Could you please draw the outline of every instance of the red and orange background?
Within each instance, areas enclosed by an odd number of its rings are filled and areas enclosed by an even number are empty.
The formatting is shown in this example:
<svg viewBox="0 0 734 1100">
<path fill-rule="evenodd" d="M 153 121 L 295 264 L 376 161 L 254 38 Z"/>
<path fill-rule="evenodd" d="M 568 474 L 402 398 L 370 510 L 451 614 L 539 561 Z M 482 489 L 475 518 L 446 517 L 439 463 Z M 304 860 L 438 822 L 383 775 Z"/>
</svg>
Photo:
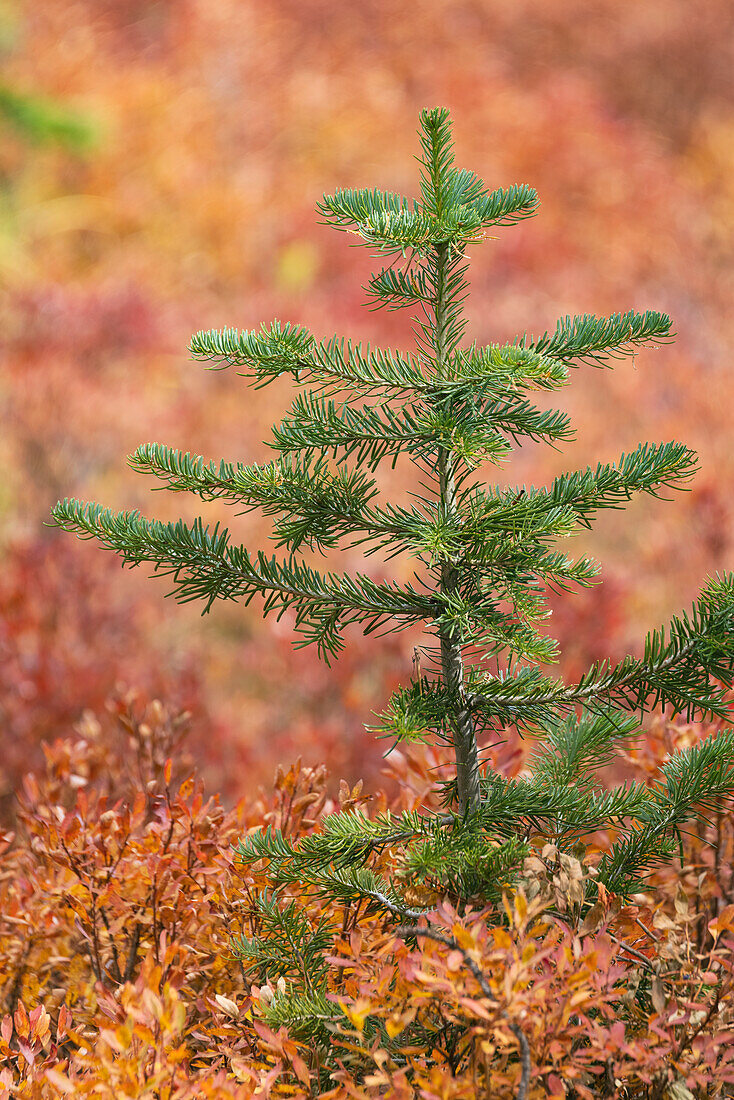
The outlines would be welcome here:
<svg viewBox="0 0 734 1100">
<path fill-rule="evenodd" d="M 539 482 L 562 470 L 613 459 L 642 440 L 682 439 L 700 452 L 701 470 L 691 489 L 668 504 L 646 498 L 604 517 L 582 544 L 604 561 L 603 586 L 556 602 L 552 625 L 565 650 L 564 670 L 572 675 L 593 658 L 634 650 L 644 632 L 692 601 L 706 572 L 734 568 L 734 393 L 730 349 L 734 341 L 734 36 L 725 0 L 549 0 L 363 0 L 358 5 L 322 0 L 7 0 L 0 7 L 3 90 L 69 115 L 71 127 L 26 127 L 10 112 L 0 113 L 0 462 L 0 799 L 8 807 L 19 775 L 40 757 L 40 741 L 66 736 L 85 710 L 99 711 L 114 694 L 135 691 L 193 709 L 193 752 L 209 786 L 231 799 L 269 780 L 277 761 L 326 762 L 334 776 L 376 778 L 382 750 L 362 729 L 393 685 L 410 674 L 412 641 L 406 634 L 380 642 L 351 634 L 346 655 L 329 671 L 310 652 L 291 649 L 288 624 L 261 623 L 257 607 L 217 606 L 208 618 L 164 599 L 165 584 L 120 569 L 110 555 L 43 526 L 57 497 L 75 495 L 165 518 L 224 515 L 183 496 L 159 495 L 124 463 L 137 444 L 152 439 L 228 460 L 265 459 L 268 427 L 287 406 L 287 385 L 251 392 L 233 372 L 208 372 L 185 351 L 192 331 L 226 325 L 252 327 L 275 316 L 304 324 L 314 332 L 401 345 L 412 338 L 406 317 L 367 311 L 361 287 L 370 268 L 369 255 L 319 224 L 313 207 L 323 191 L 369 185 L 411 193 L 416 188 L 417 117 L 420 107 L 447 104 L 454 116 L 457 159 L 495 187 L 526 181 L 540 191 L 540 215 L 472 251 L 471 336 L 487 342 L 552 327 L 560 314 L 653 308 L 671 313 L 678 340 L 621 362 L 613 372 L 582 368 L 560 398 L 575 418 L 579 438 L 561 453 L 531 446 L 497 475 L 503 482 Z M 266 548 L 268 528 L 259 518 L 227 515 L 237 539 Z M 354 550 L 341 556 L 340 569 L 361 566 Z"/>
</svg>

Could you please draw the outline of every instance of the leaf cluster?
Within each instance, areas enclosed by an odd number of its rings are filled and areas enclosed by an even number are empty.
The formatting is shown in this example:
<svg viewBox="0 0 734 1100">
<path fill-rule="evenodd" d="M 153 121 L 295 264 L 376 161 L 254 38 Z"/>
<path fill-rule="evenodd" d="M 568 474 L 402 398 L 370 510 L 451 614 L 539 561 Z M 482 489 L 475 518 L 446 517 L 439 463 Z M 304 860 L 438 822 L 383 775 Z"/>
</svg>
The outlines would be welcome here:
<svg viewBox="0 0 734 1100">
<path fill-rule="evenodd" d="M 725 1082 L 734 1076 L 724 1016 L 733 993 L 729 934 L 734 910 L 716 900 L 728 888 L 710 873 L 690 879 L 709 904 L 702 926 L 710 945 L 699 957 L 690 942 L 694 911 L 680 895 L 679 879 L 658 878 L 647 905 L 619 910 L 598 887 L 593 907 L 576 906 L 556 915 L 541 892 L 531 904 L 513 886 L 514 862 L 537 843 L 514 839 L 514 854 L 497 839 L 482 847 L 469 823 L 397 809 L 369 814 L 353 804 L 362 794 L 344 787 L 341 814 L 328 814 L 325 769 L 281 769 L 268 799 L 225 814 L 194 780 L 174 776 L 170 750 L 181 740 L 178 719 L 158 703 L 122 716 L 121 727 L 89 720 L 73 737 L 48 747 L 45 771 L 26 780 L 17 839 L 4 838 L 0 959 L 6 998 L 0 1023 L 3 1081 L 19 1094 L 48 1100 L 159 1088 L 176 1100 L 243 1100 L 257 1088 L 335 1096 L 345 1087 L 369 1100 L 391 1086 L 418 1089 L 431 1080 L 457 1100 L 487 1072 L 499 1096 L 515 1097 L 526 1043 L 532 1081 L 551 1091 L 556 1077 L 586 1087 L 591 1100 L 612 1052 L 614 1075 L 644 1100 L 653 1100 L 671 1059 L 702 1097 L 713 1071 Z M 732 821 L 718 798 L 729 782 L 716 740 L 698 731 L 694 746 L 662 762 L 649 789 L 649 805 L 674 806 L 679 824 L 695 800 L 718 807 L 719 820 Z M 598 753 L 610 750 L 611 728 L 592 716 L 549 731 L 549 743 L 538 745 L 533 766 L 537 782 L 592 785 Z M 395 935 L 401 925 L 384 922 L 391 909 L 373 894 L 389 880 L 404 894 L 432 881 L 434 891 L 401 911 L 418 934 Z M 292 874 L 293 853 L 303 846 L 343 890 L 306 892 Z M 228 884 L 228 848 L 245 827 L 251 856 L 277 852 L 270 869 L 261 858 Z M 450 907 L 446 894 L 483 896 L 500 881 L 506 886 L 494 912 Z M 370 836 L 371 858 L 380 863 L 371 880 L 356 859 L 360 834 Z M 569 856 L 548 856 L 548 880 L 560 891 Z M 636 730 L 617 716 L 617 735 L 629 745 Z M 338 842 L 349 857 L 327 866 L 328 848 Z M 103 793 L 112 768 L 119 800 L 112 803 Z M 523 891 L 529 887 L 526 858 L 519 871 Z M 574 990 L 574 1014 L 566 1012 L 569 988 Z M 640 751 L 655 742 L 641 733 Z M 601 879 L 586 872 L 583 888 Z"/>
</svg>

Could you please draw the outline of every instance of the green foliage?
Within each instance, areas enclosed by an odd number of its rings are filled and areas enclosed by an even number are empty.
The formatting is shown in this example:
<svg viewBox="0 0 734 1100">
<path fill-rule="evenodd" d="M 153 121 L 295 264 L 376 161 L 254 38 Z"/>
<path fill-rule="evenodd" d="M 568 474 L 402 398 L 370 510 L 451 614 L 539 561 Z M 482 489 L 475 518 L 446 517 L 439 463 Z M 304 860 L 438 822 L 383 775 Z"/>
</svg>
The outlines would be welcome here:
<svg viewBox="0 0 734 1100">
<path fill-rule="evenodd" d="M 534 350 L 565 361 L 574 360 L 603 366 L 608 358 L 618 358 L 633 352 L 636 347 L 665 342 L 671 338 L 670 319 L 667 315 L 647 310 L 643 315 L 630 311 L 623 314 L 615 314 L 607 318 L 598 318 L 593 315 L 559 319 L 554 334 L 544 333 L 538 340 L 530 339 L 529 346 Z"/>
<path fill-rule="evenodd" d="M 13 127 L 26 141 L 35 145 L 57 144 L 76 152 L 84 152 L 93 146 L 97 138 L 96 128 L 86 117 L 65 107 L 54 100 L 34 94 L 23 92 L 6 84 L 0 84 L 0 118 Z"/>
<path fill-rule="evenodd" d="M 443 812 L 370 817 L 354 809 L 327 817 L 320 831 L 293 842 L 272 828 L 246 837 L 236 851 L 243 865 L 266 861 L 276 894 L 258 899 L 258 936 L 238 942 L 239 953 L 260 973 L 295 981 L 291 999 L 272 1001 L 273 1019 L 311 1018 L 314 1035 L 321 1033 L 330 928 L 307 922 L 289 893 L 305 890 L 413 922 L 443 894 L 460 905 L 493 902 L 522 875 L 526 858 L 549 841 L 568 854 L 589 834 L 612 828 L 618 839 L 587 879 L 581 908 L 593 905 L 600 885 L 624 898 L 637 890 L 652 867 L 674 854 L 683 824 L 734 791 L 734 734 L 724 734 L 670 760 L 661 783 L 602 789 L 597 772 L 640 730 L 636 714 L 664 704 L 689 715 L 724 715 L 734 675 L 734 574 L 709 579 L 692 609 L 647 636 L 641 656 L 595 663 L 575 684 L 565 684 L 539 667 L 557 658 L 556 644 L 543 630 L 548 590 L 593 584 L 599 569 L 593 558 L 568 558 L 554 543 L 590 525 L 598 510 L 621 507 L 635 494 L 685 488 L 696 469 L 696 454 L 679 442 L 644 443 L 617 462 L 560 475 L 547 487 L 496 488 L 486 484 L 486 464 L 500 464 L 526 438 L 554 444 L 573 438 L 567 414 L 534 406 L 528 395 L 568 384 L 570 367 L 597 366 L 670 338 L 670 319 L 656 312 L 562 318 L 553 332 L 503 345 L 463 346 L 468 246 L 483 239 L 492 226 L 512 224 L 537 212 L 537 194 L 525 184 L 489 192 L 474 173 L 455 168 L 448 111 L 422 111 L 420 199 L 371 190 L 338 190 L 317 206 L 324 221 L 393 260 L 369 280 L 367 290 L 373 306 L 415 309 L 417 349 L 410 353 L 364 347 L 337 336 L 321 341 L 301 327 L 276 321 L 257 330 L 199 332 L 190 343 L 193 356 L 217 367 L 233 366 L 256 387 L 286 375 L 299 390 L 270 442 L 278 457 L 264 465 L 219 464 L 154 443 L 138 447 L 130 463 L 174 491 L 189 491 L 274 517 L 274 539 L 288 554 L 280 560 L 231 544 L 228 532 L 203 522 L 166 524 L 69 500 L 57 504 L 53 522 L 172 579 L 172 591 L 180 600 L 264 599 L 263 614 L 293 611 L 300 644 L 314 644 L 326 660 L 340 652 L 345 627 L 358 623 L 366 633 L 424 623 L 428 672 L 397 689 L 372 728 L 395 741 L 436 741 L 453 746 L 457 773 L 443 788 Z M 348 546 L 414 558 L 413 585 L 318 571 L 296 556 L 304 548 L 322 550 Z M 510 725 L 536 740 L 527 774 L 513 780 L 481 768 L 480 739 L 498 736 Z M 417 485 L 409 506 L 378 502 L 377 467 L 407 461 Z M 398 858 L 400 872 L 390 878 L 383 873 L 388 856 Z"/>
<path fill-rule="evenodd" d="M 298 979 L 311 992 L 324 983 L 327 969 L 323 956 L 332 941 L 334 930 L 325 917 L 314 927 L 294 901 L 281 908 L 273 897 L 263 893 L 256 898 L 256 922 L 259 926 L 259 936 L 250 940 L 241 936 L 232 942 L 238 956 L 248 964 L 247 969 L 263 981 L 274 971 L 280 976 Z"/>
<path fill-rule="evenodd" d="M 633 715 L 607 713 L 587 716 L 584 720 L 572 713 L 564 721 L 548 725 L 545 729 L 545 740 L 537 748 L 532 760 L 532 768 L 535 779 L 547 786 L 575 784 L 579 788 L 585 789 L 593 783 L 595 774 L 599 769 L 612 762 L 619 746 L 627 744 L 634 739 L 638 731 L 638 725 Z"/>
<path fill-rule="evenodd" d="M 281 615 L 292 607 L 296 609 L 295 627 L 303 636 L 302 645 L 314 643 L 325 659 L 342 649 L 341 630 L 352 622 L 360 622 L 367 634 L 398 618 L 407 623 L 420 620 L 432 611 L 430 596 L 420 594 L 410 585 L 403 588 L 393 583 L 379 584 L 365 575 L 345 576 L 322 574 L 291 558 L 280 562 L 260 552 L 253 558 L 244 547 L 230 546 L 228 532 L 215 527 L 210 531 L 199 518 L 190 527 L 181 522 L 165 524 L 146 520 L 137 513 L 113 513 L 99 506 L 66 499 L 54 508 L 55 524 L 89 539 L 94 537 L 103 545 L 119 553 L 127 565 L 152 564 L 157 574 L 173 577 L 173 591 L 181 603 L 203 598 L 208 609 L 216 599 L 242 600 L 246 605 L 257 595 L 265 595 L 263 613 Z"/>
<path fill-rule="evenodd" d="M 327 1047 L 336 1029 L 336 1025 L 343 1018 L 343 1014 L 335 1004 L 327 1000 L 323 992 L 313 993 L 287 990 L 283 992 L 277 991 L 270 1002 L 264 1007 L 263 1014 L 266 1023 L 275 1031 L 285 1026 L 289 1033 L 304 1042 L 317 1045 L 321 1048 Z"/>
</svg>

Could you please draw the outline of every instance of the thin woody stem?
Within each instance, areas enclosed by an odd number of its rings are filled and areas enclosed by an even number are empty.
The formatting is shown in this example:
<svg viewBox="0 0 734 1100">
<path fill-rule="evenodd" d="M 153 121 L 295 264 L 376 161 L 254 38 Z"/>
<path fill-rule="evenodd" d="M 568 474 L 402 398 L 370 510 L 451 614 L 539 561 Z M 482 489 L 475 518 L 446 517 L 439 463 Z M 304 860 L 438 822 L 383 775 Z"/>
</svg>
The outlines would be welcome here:
<svg viewBox="0 0 734 1100">
<path fill-rule="evenodd" d="M 472 973 L 485 997 L 496 1006 L 497 1000 L 483 972 L 467 950 L 463 948 L 453 936 L 443 934 L 430 926 L 402 925 L 396 931 L 402 938 L 421 937 L 431 940 L 461 954 L 468 970 Z M 532 1068 L 530 1046 L 527 1038 L 523 1031 L 504 1009 L 500 1009 L 499 1013 L 508 1023 L 510 1029 L 517 1039 L 520 1049 L 521 1071 L 516 1100 L 526 1100 L 528 1093 Z"/>
</svg>

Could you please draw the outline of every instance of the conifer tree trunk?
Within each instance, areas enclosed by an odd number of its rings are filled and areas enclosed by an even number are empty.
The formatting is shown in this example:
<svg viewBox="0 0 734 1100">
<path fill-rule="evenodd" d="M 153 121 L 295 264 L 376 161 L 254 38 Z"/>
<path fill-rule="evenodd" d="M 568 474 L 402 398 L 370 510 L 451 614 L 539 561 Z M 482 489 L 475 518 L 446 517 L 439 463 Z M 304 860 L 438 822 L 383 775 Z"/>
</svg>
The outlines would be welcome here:
<svg viewBox="0 0 734 1100">
<path fill-rule="evenodd" d="M 457 702 L 454 730 L 454 747 L 456 762 L 459 809 L 462 814 L 479 807 L 480 798 L 478 749 L 472 716 L 466 697 L 461 642 L 444 629 L 439 634 L 442 670 L 444 682 Z M 446 340 L 448 323 L 446 295 L 446 286 L 449 262 L 448 245 L 436 245 L 435 349 L 437 374 L 446 374 Z M 447 449 L 439 449 L 438 470 L 440 500 L 447 515 L 455 511 L 456 488 L 453 455 Z M 458 585 L 457 571 L 451 562 L 446 561 L 441 566 L 440 585 L 443 594 L 451 594 Z"/>
<path fill-rule="evenodd" d="M 471 712 L 467 704 L 463 673 L 463 663 L 461 645 L 444 632 L 440 632 L 442 671 L 445 684 L 459 700 L 455 716 L 454 747 L 456 762 L 459 809 L 462 814 L 478 808 L 480 799 L 478 749 Z M 442 590 L 449 593 L 456 584 L 455 572 L 451 566 L 443 565 L 441 577 Z"/>
</svg>

